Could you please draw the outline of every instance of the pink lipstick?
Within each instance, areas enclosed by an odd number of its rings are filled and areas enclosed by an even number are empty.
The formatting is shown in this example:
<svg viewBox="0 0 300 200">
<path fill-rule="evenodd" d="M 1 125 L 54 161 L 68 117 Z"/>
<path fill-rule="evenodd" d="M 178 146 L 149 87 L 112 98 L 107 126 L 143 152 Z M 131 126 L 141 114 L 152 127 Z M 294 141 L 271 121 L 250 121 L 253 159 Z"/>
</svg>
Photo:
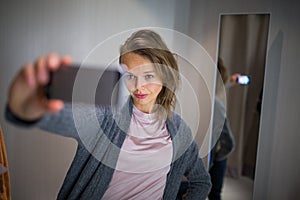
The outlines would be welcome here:
<svg viewBox="0 0 300 200">
<path fill-rule="evenodd" d="M 143 99 L 147 97 L 147 94 L 135 94 L 135 96 L 139 99 Z"/>
</svg>

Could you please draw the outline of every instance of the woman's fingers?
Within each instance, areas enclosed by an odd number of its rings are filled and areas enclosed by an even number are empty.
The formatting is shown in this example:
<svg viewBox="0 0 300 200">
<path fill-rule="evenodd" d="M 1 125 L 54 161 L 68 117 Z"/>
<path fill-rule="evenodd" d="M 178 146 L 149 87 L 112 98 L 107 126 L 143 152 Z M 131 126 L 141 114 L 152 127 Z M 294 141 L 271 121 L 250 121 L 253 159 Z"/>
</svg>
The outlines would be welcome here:
<svg viewBox="0 0 300 200">
<path fill-rule="evenodd" d="M 24 65 L 24 66 L 20 74 L 21 75 L 18 75 L 16 79 L 18 79 L 15 81 L 20 81 L 25 80 L 24 84 L 30 86 L 28 87 L 32 88 L 36 87 L 37 82 L 36 80 L 35 71 L 33 65 L 28 63 L 29 64 Z M 18 80 L 19 79 L 21 80 Z"/>
<path fill-rule="evenodd" d="M 61 61 L 59 57 L 56 53 L 52 53 L 50 54 L 46 57 L 46 61 L 47 67 L 49 70 L 53 71 L 57 70 L 60 66 L 61 65 Z"/>
<path fill-rule="evenodd" d="M 60 111 L 62 108 L 63 110 L 64 104 L 62 100 L 48 100 L 47 107 L 47 111 L 51 113 L 55 113 Z"/>
<path fill-rule="evenodd" d="M 35 65 L 35 72 L 36 78 L 38 82 L 40 85 L 44 85 L 48 83 L 49 77 L 49 73 L 46 65 L 46 61 L 45 57 L 39 57 L 36 62 Z"/>
<path fill-rule="evenodd" d="M 72 64 L 72 60 L 71 56 L 65 55 L 67 56 L 62 57 L 61 59 L 61 63 L 63 66 L 67 66 Z"/>
</svg>

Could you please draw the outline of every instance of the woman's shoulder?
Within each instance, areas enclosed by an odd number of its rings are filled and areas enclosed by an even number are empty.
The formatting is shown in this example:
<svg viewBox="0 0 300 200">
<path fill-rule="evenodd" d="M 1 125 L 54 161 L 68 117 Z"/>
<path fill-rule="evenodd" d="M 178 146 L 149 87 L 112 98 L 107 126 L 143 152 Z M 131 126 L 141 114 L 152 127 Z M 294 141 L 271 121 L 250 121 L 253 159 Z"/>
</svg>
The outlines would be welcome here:
<svg viewBox="0 0 300 200">
<path fill-rule="evenodd" d="M 181 125 L 188 126 L 187 124 L 180 114 L 175 112 L 174 110 L 171 115 L 168 119 L 177 127 Z"/>
<path fill-rule="evenodd" d="M 167 121 L 167 125 L 170 130 L 174 132 L 174 136 L 175 135 L 186 138 L 190 138 L 192 134 L 189 126 L 186 122 L 181 115 L 175 112 L 172 112 L 171 118 L 170 116 Z"/>
</svg>

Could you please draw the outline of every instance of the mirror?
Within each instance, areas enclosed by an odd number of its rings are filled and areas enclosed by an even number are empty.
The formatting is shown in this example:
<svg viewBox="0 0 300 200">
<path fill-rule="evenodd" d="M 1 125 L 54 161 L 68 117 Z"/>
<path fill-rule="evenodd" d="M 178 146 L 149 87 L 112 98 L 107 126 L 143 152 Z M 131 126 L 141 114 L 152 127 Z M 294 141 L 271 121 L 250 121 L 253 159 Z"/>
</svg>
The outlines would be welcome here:
<svg viewBox="0 0 300 200">
<path fill-rule="evenodd" d="M 235 143 L 235 148 L 228 156 L 223 163 L 217 162 L 211 157 L 214 163 L 210 169 L 211 175 L 219 172 L 218 177 L 222 176 L 222 170 L 227 166 L 221 195 L 223 200 L 232 199 L 252 199 L 253 184 L 255 172 L 257 145 L 259 130 L 261 101 L 263 94 L 263 88 L 268 36 L 269 28 L 270 14 L 266 13 L 260 14 L 221 14 L 219 20 L 219 32 L 217 58 L 221 58 L 225 67 L 226 67 L 230 78 L 235 73 L 248 75 L 251 80 L 250 84 L 246 85 L 237 84 L 233 81 L 225 86 L 225 96 L 220 97 L 216 90 L 216 97 L 224 98 L 227 117 Z M 223 183 L 219 177 L 214 185 Z M 219 147 L 218 148 L 225 146 L 223 141 Z"/>
</svg>

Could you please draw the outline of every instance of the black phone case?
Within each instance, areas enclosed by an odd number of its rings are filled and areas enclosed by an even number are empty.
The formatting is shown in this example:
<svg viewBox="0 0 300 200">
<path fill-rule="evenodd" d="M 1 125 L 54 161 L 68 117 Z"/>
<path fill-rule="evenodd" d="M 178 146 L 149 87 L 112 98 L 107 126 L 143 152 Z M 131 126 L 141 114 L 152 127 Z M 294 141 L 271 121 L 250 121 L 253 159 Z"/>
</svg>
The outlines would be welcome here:
<svg viewBox="0 0 300 200">
<path fill-rule="evenodd" d="M 50 80 L 48 84 L 45 88 L 45 92 L 48 99 L 60 99 L 66 102 L 79 102 L 92 104 L 109 105 L 117 103 L 119 96 L 119 81 L 122 74 L 116 69 L 105 69 L 100 67 L 96 68 L 88 67 L 79 67 L 79 65 L 73 65 L 71 66 L 66 66 L 60 67 L 56 72 L 51 72 L 50 76 Z"/>
</svg>

